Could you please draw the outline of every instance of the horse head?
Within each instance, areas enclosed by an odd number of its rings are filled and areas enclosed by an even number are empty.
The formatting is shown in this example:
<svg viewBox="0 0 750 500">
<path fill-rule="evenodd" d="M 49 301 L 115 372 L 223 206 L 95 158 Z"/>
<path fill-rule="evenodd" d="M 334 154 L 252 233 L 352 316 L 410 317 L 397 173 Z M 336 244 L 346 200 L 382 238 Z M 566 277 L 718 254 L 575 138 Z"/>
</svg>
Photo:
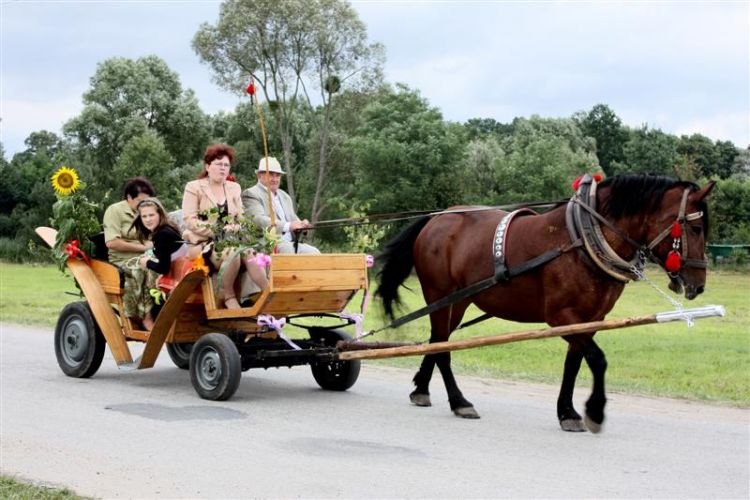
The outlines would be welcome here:
<svg viewBox="0 0 750 500">
<path fill-rule="evenodd" d="M 708 209 L 705 199 L 716 184 L 712 181 L 702 188 L 693 183 L 679 182 L 665 192 L 653 221 L 649 226 L 648 233 L 649 248 L 653 259 L 669 274 L 669 289 L 678 294 L 683 291 L 686 298 L 691 301 L 704 291 L 706 279 L 707 258 L 705 252 L 705 241 L 708 231 Z"/>
</svg>

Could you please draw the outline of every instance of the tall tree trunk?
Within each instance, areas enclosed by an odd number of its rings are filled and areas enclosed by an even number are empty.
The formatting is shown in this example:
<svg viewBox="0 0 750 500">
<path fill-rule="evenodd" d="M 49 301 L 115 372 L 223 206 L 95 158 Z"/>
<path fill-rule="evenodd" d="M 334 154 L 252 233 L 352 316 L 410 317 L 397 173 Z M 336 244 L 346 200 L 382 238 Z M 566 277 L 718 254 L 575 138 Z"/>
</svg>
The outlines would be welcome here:
<svg viewBox="0 0 750 500">
<path fill-rule="evenodd" d="M 323 210 L 320 203 L 321 195 L 325 181 L 327 165 L 327 149 L 329 137 L 330 111 L 330 106 L 326 106 L 325 114 L 320 136 L 319 162 L 316 188 L 311 212 L 311 221 L 314 225 L 318 221 Z"/>
</svg>

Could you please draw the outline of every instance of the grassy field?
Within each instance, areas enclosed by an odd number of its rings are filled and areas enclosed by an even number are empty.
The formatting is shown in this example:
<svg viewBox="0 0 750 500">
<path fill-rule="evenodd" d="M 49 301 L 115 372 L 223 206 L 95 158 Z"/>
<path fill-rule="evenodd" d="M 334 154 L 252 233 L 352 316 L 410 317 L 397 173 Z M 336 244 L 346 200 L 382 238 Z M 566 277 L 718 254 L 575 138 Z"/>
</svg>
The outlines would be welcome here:
<svg viewBox="0 0 750 500">
<path fill-rule="evenodd" d="M 699 320 L 692 329 L 680 322 L 601 332 L 596 340 L 608 356 L 607 382 L 609 390 L 709 401 L 746 407 L 750 405 L 750 304 L 750 274 L 710 271 L 707 283 L 707 291 L 696 300 L 682 303 L 687 307 L 715 304 L 726 306 L 727 317 Z M 72 278 L 64 276 L 54 267 L 20 265 L 0 263 L 0 322 L 53 326 L 63 304 L 78 299 Z M 559 384 L 567 344 L 558 338 L 453 352 L 453 365 L 457 373 Z M 655 290 L 644 282 L 630 284 L 609 318 L 622 318 L 671 310 L 672 306 Z M 456 333 L 452 339 L 482 336 L 529 329 L 539 325 L 520 324 L 492 319 Z M 429 337 L 428 319 L 424 318 L 397 329 L 380 333 L 372 340 L 387 341 L 423 341 Z M 424 305 L 417 282 L 413 280 L 409 283 L 413 291 L 402 290 L 407 310 L 414 310 Z M 421 358 L 412 357 L 370 362 L 417 369 Z M 369 330 L 385 323 L 374 300 L 364 327 Z M 666 290 L 666 278 L 654 268 L 648 275 Z M 584 385 L 590 379 L 588 369 L 583 365 L 579 379 Z M 470 309 L 467 318 L 478 315 L 478 311 Z"/>
<path fill-rule="evenodd" d="M 79 496 L 67 489 L 60 489 L 34 485 L 30 483 L 19 481 L 10 477 L 0 475 L 0 498 L 11 500 L 72 500 L 86 498 Z"/>
</svg>

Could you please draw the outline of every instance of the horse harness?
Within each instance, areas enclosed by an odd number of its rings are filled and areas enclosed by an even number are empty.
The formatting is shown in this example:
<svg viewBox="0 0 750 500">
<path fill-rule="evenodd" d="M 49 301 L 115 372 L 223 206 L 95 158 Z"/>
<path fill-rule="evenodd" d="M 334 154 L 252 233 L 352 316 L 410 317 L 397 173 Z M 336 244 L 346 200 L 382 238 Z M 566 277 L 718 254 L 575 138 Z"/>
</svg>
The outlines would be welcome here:
<svg viewBox="0 0 750 500">
<path fill-rule="evenodd" d="M 649 244 L 641 244 L 632 239 L 618 227 L 598 213 L 596 209 L 596 181 L 588 174 L 582 178 L 577 192 L 568 203 L 566 210 L 566 224 L 571 240 L 575 243 L 581 241 L 583 253 L 597 268 L 618 281 L 627 282 L 638 279 L 641 275 L 646 259 L 650 260 L 666 271 L 670 278 L 676 279 L 679 271 L 682 267 L 707 268 L 707 260 L 688 259 L 688 239 L 685 235 L 688 221 L 699 220 L 703 215 L 702 211 L 686 214 L 687 202 L 690 192 L 689 188 L 684 188 L 677 219 L 660 233 Z M 627 261 L 620 257 L 611 247 L 603 235 L 600 223 L 604 224 L 619 237 L 630 244 L 636 251 L 632 259 Z M 653 254 L 653 249 L 669 236 L 673 238 L 672 250 L 664 262 Z"/>
<path fill-rule="evenodd" d="M 596 181 L 587 173 L 581 180 L 576 194 L 568 201 L 566 209 L 566 225 L 572 242 L 560 248 L 555 248 L 509 269 L 506 263 L 506 242 L 510 226 L 517 216 L 536 215 L 530 208 L 521 208 L 507 214 L 502 218 L 495 231 L 492 249 L 494 264 L 494 275 L 450 294 L 426 306 L 401 317 L 370 333 L 374 333 L 390 328 L 395 328 L 472 296 L 491 287 L 550 262 L 568 251 L 577 248 L 599 269 L 614 279 L 624 282 L 638 279 L 647 259 L 656 263 L 666 271 L 671 279 L 677 279 L 680 267 L 707 268 L 707 260 L 687 259 L 688 246 L 687 237 L 682 237 L 687 228 L 687 222 L 700 219 L 704 212 L 685 213 L 690 189 L 686 188 L 683 193 L 678 218 L 648 244 L 641 244 L 632 239 L 621 229 L 596 212 Z M 630 261 L 623 260 L 611 247 L 603 235 L 600 223 L 605 225 L 622 239 L 632 245 L 637 251 Z M 654 255 L 652 250 L 668 236 L 673 236 L 673 248 L 665 262 Z M 462 328 L 492 317 L 488 313 L 458 326 Z M 677 256 L 677 263 L 670 262 L 672 256 Z"/>
</svg>

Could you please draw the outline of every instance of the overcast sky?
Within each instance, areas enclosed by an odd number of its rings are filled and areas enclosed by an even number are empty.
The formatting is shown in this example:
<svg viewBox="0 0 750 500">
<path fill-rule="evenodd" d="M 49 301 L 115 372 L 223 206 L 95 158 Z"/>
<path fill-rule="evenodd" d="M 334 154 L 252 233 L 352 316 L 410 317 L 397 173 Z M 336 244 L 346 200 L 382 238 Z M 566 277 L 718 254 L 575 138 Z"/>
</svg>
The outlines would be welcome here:
<svg viewBox="0 0 750 500">
<path fill-rule="evenodd" d="M 386 47 L 386 79 L 418 89 L 431 105 L 440 109 L 447 120 L 462 122 L 472 117 L 490 117 L 505 123 L 519 116 L 566 117 L 599 103 L 607 103 L 628 126 L 646 125 L 676 134 L 701 133 L 713 139 L 730 140 L 742 148 L 750 145 L 750 1 L 668 2 L 366 1 L 352 1 L 373 40 Z M 184 88 L 193 88 L 205 113 L 234 109 L 240 98 L 219 89 L 189 45 L 201 22 L 217 22 L 219 1 L 64 1 L 0 0 L 1 139 L 8 158 L 25 148 L 23 142 L 31 132 L 44 129 L 59 133 L 63 123 L 81 112 L 81 99 L 99 62 L 114 56 L 136 58 L 153 54 L 162 58 L 180 77 Z"/>
</svg>

